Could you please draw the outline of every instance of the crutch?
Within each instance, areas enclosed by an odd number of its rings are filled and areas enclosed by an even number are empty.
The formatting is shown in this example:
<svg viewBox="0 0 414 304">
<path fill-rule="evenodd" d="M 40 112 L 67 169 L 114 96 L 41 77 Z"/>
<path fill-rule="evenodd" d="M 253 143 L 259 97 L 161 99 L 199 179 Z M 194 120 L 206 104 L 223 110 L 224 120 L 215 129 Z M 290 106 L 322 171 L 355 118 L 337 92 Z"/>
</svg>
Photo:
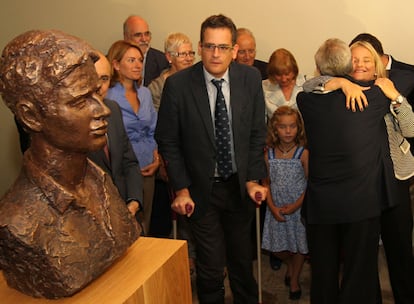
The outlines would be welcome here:
<svg viewBox="0 0 414 304">
<path fill-rule="evenodd" d="M 175 211 L 171 210 L 172 214 L 171 217 L 172 215 L 172 219 L 173 233 L 173 239 L 177 239 L 177 215 Z"/>
<path fill-rule="evenodd" d="M 176 212 L 171 209 L 172 226 L 173 230 L 173 239 L 177 239 L 177 216 Z M 174 201 L 175 195 L 175 194 L 171 187 L 167 187 L 169 188 L 168 191 L 170 200 L 170 204 Z"/>
<path fill-rule="evenodd" d="M 257 202 L 262 200 L 262 195 L 260 192 L 256 192 L 255 194 L 256 216 L 256 238 L 257 244 L 256 242 L 257 252 L 257 270 L 258 292 L 258 303 L 261 304 L 262 302 L 262 290 L 261 273 L 262 275 L 261 266 L 261 248 L 260 227 L 260 206 Z"/>
<path fill-rule="evenodd" d="M 177 218 L 178 216 L 176 212 L 172 210 L 172 216 L 173 234 L 173 238 L 176 239 L 177 239 Z M 192 212 L 192 207 L 191 205 L 187 203 L 185 207 L 186 213 L 188 214 Z"/>
<path fill-rule="evenodd" d="M 173 239 L 177 239 L 178 232 L 177 225 L 177 220 L 178 216 L 176 212 L 172 210 L 171 209 L 172 215 L 171 213 L 172 218 L 173 234 Z M 173 202 L 175 198 L 175 194 L 173 190 L 170 187 L 169 191 L 170 201 Z M 192 212 L 192 207 L 190 204 L 186 204 L 185 209 L 186 209 L 186 213 L 188 214 Z"/>
</svg>

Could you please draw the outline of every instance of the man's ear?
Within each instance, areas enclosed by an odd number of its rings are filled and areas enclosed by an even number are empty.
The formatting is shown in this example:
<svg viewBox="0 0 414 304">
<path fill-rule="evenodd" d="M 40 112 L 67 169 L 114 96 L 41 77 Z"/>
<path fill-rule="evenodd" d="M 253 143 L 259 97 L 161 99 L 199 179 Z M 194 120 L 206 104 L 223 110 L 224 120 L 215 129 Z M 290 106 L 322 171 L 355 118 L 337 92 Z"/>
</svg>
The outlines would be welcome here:
<svg viewBox="0 0 414 304">
<path fill-rule="evenodd" d="M 18 101 L 17 105 L 16 106 L 16 112 L 15 114 L 18 120 L 23 124 L 25 128 L 34 132 L 40 132 L 42 129 L 41 116 L 38 109 L 37 108 L 34 104 L 34 103 L 25 99 Z"/>
<path fill-rule="evenodd" d="M 234 44 L 233 46 L 232 53 L 232 57 L 234 61 L 237 57 L 237 54 L 239 49 L 239 45 L 238 44 Z"/>
</svg>

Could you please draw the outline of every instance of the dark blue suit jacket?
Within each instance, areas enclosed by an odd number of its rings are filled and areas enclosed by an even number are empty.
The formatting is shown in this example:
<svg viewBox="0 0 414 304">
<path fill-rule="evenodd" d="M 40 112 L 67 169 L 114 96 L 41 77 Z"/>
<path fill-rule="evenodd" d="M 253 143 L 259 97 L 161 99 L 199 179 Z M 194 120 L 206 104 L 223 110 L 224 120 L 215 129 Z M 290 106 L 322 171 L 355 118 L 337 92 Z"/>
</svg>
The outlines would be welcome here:
<svg viewBox="0 0 414 304">
<path fill-rule="evenodd" d="M 382 210 L 386 206 L 392 206 L 398 203 L 393 193 L 397 193 L 392 161 L 391 162 L 384 116 L 389 110 L 389 101 L 376 85 L 369 90 L 365 92 L 370 105 L 362 112 L 353 112 L 345 109 L 345 96 L 340 89 L 327 94 L 319 94 L 300 92 L 297 97 L 297 103 L 303 117 L 309 147 L 309 175 L 307 191 L 302 209 L 302 213 L 309 224 L 327 224 L 350 223 L 368 219 L 380 215 Z"/>
<path fill-rule="evenodd" d="M 389 77 L 394 83 L 396 87 L 403 95 L 407 97 L 407 99 L 412 106 L 414 105 L 414 65 L 412 65 L 402 62 L 396 60 L 391 56 L 392 61 L 390 73 Z M 395 80 L 395 74 L 400 74 L 404 75 Z"/>
<path fill-rule="evenodd" d="M 102 149 L 98 151 L 89 153 L 88 157 L 110 175 L 121 196 L 126 202 L 132 199 L 139 201 L 141 204 L 143 201 L 143 182 L 139 164 L 126 133 L 120 108 L 116 102 L 108 99 L 104 99 L 105 104 L 111 109 L 111 115 L 107 118 L 108 124 L 108 146 L 110 154 L 110 163 L 109 163 L 104 151 Z"/>
<path fill-rule="evenodd" d="M 151 82 L 153 80 L 159 76 L 163 70 L 167 69 L 169 66 L 169 64 L 164 53 L 158 50 L 153 48 L 149 48 L 147 52 L 146 59 L 145 67 L 144 82 L 144 86 L 148 86 Z"/>
<path fill-rule="evenodd" d="M 216 152 L 214 130 L 202 62 L 199 62 L 193 66 L 168 77 L 165 84 L 162 96 L 155 136 L 159 146 L 159 150 L 166 162 L 170 183 L 174 190 L 189 188 L 191 196 L 196 205 L 192 218 L 199 218 L 206 210 L 208 205 L 213 183 L 211 179 L 214 175 L 216 163 Z M 245 181 L 256 180 L 266 177 L 266 168 L 264 160 L 265 132 L 265 109 L 263 93 L 259 71 L 255 68 L 233 62 L 229 67 L 230 97 L 235 155 L 242 199 L 246 199 Z M 254 203 L 241 202 L 240 207 L 248 211 L 254 210 Z"/>
<path fill-rule="evenodd" d="M 253 65 L 255 67 L 259 70 L 261 74 L 262 80 L 264 80 L 268 78 L 267 67 L 268 63 L 260 60 L 255 59 Z"/>
</svg>

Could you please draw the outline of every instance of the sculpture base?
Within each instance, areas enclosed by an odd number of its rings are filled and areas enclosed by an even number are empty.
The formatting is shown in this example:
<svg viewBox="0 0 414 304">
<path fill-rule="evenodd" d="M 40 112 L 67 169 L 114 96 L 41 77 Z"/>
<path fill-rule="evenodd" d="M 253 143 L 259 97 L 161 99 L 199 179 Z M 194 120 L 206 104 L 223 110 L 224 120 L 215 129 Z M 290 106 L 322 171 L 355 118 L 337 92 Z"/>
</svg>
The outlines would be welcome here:
<svg viewBox="0 0 414 304">
<path fill-rule="evenodd" d="M 57 300 L 39 299 L 27 296 L 14 289 L 8 287 L 2 273 L 0 273 L 0 298 L 2 304 L 13 304 L 17 303 L 34 304 L 44 304 L 48 303 L 59 304 L 86 304 L 128 304 L 139 303 L 143 304 L 160 303 L 175 303 L 192 304 L 192 299 L 187 246 L 186 241 L 143 237 L 140 237 L 127 251 L 125 255 L 104 273 L 83 290 L 71 297 Z"/>
</svg>

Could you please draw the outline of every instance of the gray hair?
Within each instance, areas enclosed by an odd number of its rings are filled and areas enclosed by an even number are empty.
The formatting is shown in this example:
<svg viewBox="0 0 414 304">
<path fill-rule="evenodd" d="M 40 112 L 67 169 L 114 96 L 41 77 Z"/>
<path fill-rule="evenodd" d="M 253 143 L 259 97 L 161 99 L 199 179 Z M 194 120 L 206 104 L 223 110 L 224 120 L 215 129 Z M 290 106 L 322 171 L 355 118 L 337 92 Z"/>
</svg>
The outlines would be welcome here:
<svg viewBox="0 0 414 304">
<path fill-rule="evenodd" d="M 237 31 L 237 36 L 243 35 L 247 35 L 251 37 L 255 42 L 255 38 L 251 30 L 250 30 L 246 28 L 238 28 Z"/>
<path fill-rule="evenodd" d="M 353 67 L 352 64 L 352 58 L 351 51 L 348 45 L 343 41 L 336 38 L 332 38 L 325 41 L 319 48 L 316 53 L 314 57 L 316 65 L 321 74 L 321 75 L 338 76 L 342 76 L 347 75 L 352 72 Z"/>
<path fill-rule="evenodd" d="M 182 33 L 171 33 L 166 39 L 164 45 L 164 49 L 166 53 L 173 52 L 177 52 L 178 48 L 183 44 L 192 44 L 189 38 L 189 37 Z"/>
</svg>

